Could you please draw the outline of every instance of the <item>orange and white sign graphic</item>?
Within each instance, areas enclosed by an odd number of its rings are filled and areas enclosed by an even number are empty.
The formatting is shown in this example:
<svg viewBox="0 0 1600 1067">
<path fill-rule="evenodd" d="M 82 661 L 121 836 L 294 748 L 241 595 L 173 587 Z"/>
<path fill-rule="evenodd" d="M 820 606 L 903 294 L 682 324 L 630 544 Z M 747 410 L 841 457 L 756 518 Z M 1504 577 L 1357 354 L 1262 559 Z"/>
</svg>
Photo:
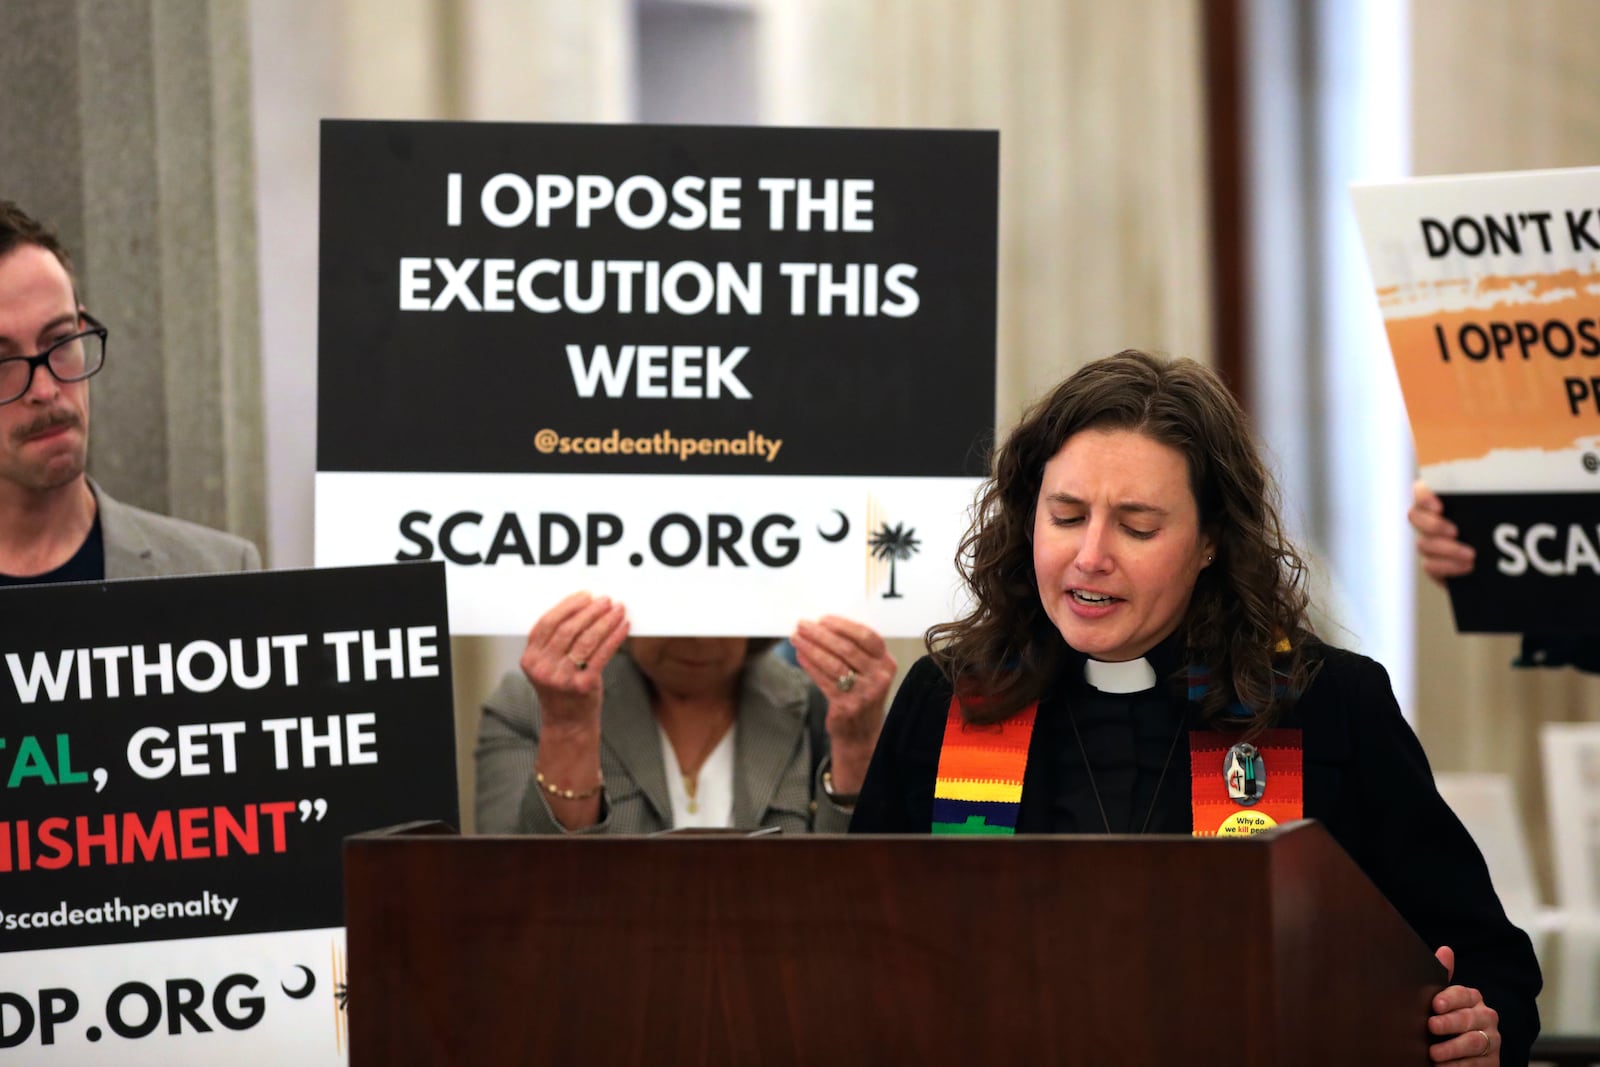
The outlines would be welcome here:
<svg viewBox="0 0 1600 1067">
<path fill-rule="evenodd" d="M 1393 185 L 1355 187 L 1352 191 L 1381 309 L 1413 431 L 1423 478 L 1438 491 L 1600 492 L 1600 472 L 1591 469 L 1600 453 L 1600 168 L 1573 170 L 1420 179 Z"/>
</svg>

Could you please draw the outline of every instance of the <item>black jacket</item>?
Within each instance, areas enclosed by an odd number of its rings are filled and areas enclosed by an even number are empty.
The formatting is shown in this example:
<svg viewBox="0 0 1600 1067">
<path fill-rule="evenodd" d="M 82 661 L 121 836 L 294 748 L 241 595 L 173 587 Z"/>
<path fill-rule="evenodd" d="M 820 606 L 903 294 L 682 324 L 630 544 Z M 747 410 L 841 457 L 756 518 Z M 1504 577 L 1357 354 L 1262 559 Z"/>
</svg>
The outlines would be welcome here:
<svg viewBox="0 0 1600 1067">
<path fill-rule="evenodd" d="M 1401 715 L 1385 670 L 1373 660 L 1324 645 L 1316 651 L 1323 665 L 1310 686 L 1276 726 L 1302 729 L 1305 816 L 1319 820 L 1430 947 L 1451 946 L 1457 955 L 1454 982 L 1480 989 L 1486 1003 L 1500 1013 L 1502 1065 L 1525 1064 L 1538 1027 L 1539 968 L 1527 936 L 1508 921 L 1493 888 L 1485 862 L 1466 830 L 1437 792 L 1423 748 Z M 911 669 L 890 710 L 850 826 L 853 833 L 928 833 L 934 786 L 952 687 L 926 656 Z M 1030 750 L 1018 820 L 1018 832 L 1051 832 L 1060 762 L 1040 747 L 1074 743 L 1071 733 L 1053 730 L 1049 720 L 1068 684 L 1043 698 Z M 1190 829 L 1188 753 L 1182 745 L 1152 825 L 1169 831 Z M 1082 677 L 1081 658 L 1075 658 L 1062 673 Z M 1198 709 L 1190 704 L 1185 714 L 1198 725 Z"/>
</svg>

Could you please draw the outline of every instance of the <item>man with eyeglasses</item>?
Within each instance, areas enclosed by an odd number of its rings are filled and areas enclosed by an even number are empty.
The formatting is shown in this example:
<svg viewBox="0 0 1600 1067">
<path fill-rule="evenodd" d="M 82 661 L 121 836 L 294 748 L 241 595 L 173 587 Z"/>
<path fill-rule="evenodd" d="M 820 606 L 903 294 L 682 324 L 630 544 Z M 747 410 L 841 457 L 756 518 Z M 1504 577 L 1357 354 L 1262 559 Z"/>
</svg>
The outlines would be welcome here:
<svg viewBox="0 0 1600 1067">
<path fill-rule="evenodd" d="M 8 201 L 0 200 L 0 586 L 259 569 L 261 560 L 255 546 L 244 539 L 117 502 L 86 476 L 89 417 L 88 379 L 104 366 L 108 330 L 79 304 L 69 257 L 54 233 Z"/>
</svg>

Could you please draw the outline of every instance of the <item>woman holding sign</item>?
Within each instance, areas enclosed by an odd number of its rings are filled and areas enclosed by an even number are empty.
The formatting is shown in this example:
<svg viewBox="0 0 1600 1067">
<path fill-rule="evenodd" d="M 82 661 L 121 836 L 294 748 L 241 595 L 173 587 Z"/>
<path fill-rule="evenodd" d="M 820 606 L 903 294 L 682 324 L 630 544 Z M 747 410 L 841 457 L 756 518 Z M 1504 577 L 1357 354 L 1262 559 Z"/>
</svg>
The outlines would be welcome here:
<svg viewBox="0 0 1600 1067">
<path fill-rule="evenodd" d="M 896 666 L 879 635 L 865 626 L 832 616 L 800 624 L 792 638 L 803 673 L 771 654 L 773 639 L 674 637 L 628 638 L 628 624 L 622 604 L 580 592 L 564 600 L 534 624 L 518 670 L 508 673 L 484 707 L 477 751 L 477 829 L 483 833 L 646 832 L 691 827 L 843 832 L 871 756 Z"/>
<path fill-rule="evenodd" d="M 1084 366 L 1028 412 L 1000 450 L 959 561 L 975 605 L 968 616 L 930 630 L 931 654 L 912 668 L 890 711 L 851 824 L 852 832 L 1191 834 L 1203 836 L 1251 833 L 1294 818 L 1318 818 L 1453 973 L 1454 982 L 1433 999 L 1434 1062 L 1525 1063 L 1537 1027 L 1538 968 L 1527 937 L 1507 921 L 1475 845 L 1436 791 L 1421 747 L 1401 716 L 1384 670 L 1371 660 L 1321 643 L 1308 624 L 1303 562 L 1281 532 L 1273 484 L 1253 444 L 1244 414 L 1217 378 L 1198 364 L 1128 352 Z"/>
</svg>

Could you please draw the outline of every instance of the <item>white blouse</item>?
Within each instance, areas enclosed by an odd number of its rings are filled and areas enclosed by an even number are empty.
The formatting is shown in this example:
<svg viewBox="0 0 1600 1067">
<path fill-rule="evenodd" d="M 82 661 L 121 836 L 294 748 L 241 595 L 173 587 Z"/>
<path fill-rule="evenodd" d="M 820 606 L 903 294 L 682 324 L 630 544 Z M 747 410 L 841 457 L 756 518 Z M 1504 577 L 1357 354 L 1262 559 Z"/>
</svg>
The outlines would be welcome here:
<svg viewBox="0 0 1600 1067">
<path fill-rule="evenodd" d="M 734 747 L 737 724 L 732 724 L 703 763 L 699 772 L 692 809 L 682 770 L 670 740 L 658 721 L 658 729 L 672 810 L 671 824 L 674 828 L 693 827 L 728 828 L 732 826 L 732 814 L 734 771 Z"/>
</svg>

